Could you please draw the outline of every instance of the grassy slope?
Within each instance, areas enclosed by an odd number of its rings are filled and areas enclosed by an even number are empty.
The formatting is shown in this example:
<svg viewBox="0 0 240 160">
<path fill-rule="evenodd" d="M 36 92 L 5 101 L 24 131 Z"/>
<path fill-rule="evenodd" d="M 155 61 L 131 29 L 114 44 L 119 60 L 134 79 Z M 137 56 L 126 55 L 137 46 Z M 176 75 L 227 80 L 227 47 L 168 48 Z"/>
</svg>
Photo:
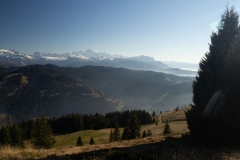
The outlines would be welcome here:
<svg viewBox="0 0 240 160">
<path fill-rule="evenodd" d="M 63 135 L 59 135 L 55 137 L 57 141 L 56 145 L 53 149 L 45 150 L 41 151 L 41 150 L 34 149 L 27 144 L 25 149 L 21 149 L 6 147 L 0 147 L 0 159 L 50 159 L 48 160 L 57 159 L 72 159 L 70 160 L 79 159 L 105 159 L 110 150 L 117 151 L 123 153 L 129 153 L 135 157 L 139 156 L 143 159 L 152 159 L 153 148 L 155 151 L 155 156 L 161 159 L 170 159 L 174 160 L 179 159 L 195 159 L 199 160 L 204 159 L 239 159 L 240 155 L 238 151 L 234 150 L 230 150 L 227 148 L 221 148 L 215 149 L 207 146 L 203 146 L 186 142 L 176 139 L 165 140 L 164 136 L 162 134 L 164 123 L 159 123 L 158 125 L 154 124 L 146 125 L 142 126 L 142 131 L 150 128 L 153 134 L 151 137 L 142 138 L 138 138 L 133 140 L 127 140 L 116 142 L 109 143 L 108 140 L 110 129 L 104 129 L 95 131 L 91 130 L 82 131 L 70 134 Z M 182 133 L 188 131 L 186 121 L 170 121 L 169 123 L 174 135 L 178 136 Z M 161 117 L 170 119 L 170 118 L 174 119 L 174 114 L 177 119 L 184 113 L 181 109 L 179 112 L 165 113 L 161 115 L 157 115 L 155 118 Z M 80 147 L 75 147 L 75 144 L 79 135 L 83 138 L 84 146 Z M 93 137 L 96 143 L 95 145 L 89 145 L 88 143 L 91 137 Z"/>
<path fill-rule="evenodd" d="M 103 144 L 108 143 L 110 131 L 112 129 L 102 129 L 100 130 L 89 130 L 76 132 L 71 134 L 61 135 L 55 137 L 56 141 L 56 147 L 73 147 L 77 144 L 76 143 L 78 136 L 82 136 L 81 137 L 83 141 L 84 145 L 89 145 L 90 138 L 93 137 L 94 140 L 96 144 Z M 171 122 L 169 123 L 174 135 L 181 135 L 181 133 L 184 133 L 188 131 L 186 121 L 178 121 L 176 122 Z M 162 135 L 163 130 L 164 126 L 164 123 L 160 123 L 162 124 L 154 125 L 156 124 L 145 125 L 141 127 L 142 131 L 145 130 L 147 131 L 149 128 L 152 132 L 153 136 L 157 136 Z M 121 134 L 123 129 L 121 127 Z"/>
<path fill-rule="evenodd" d="M 56 141 L 56 147 L 75 147 L 78 136 L 82 136 L 81 137 L 83 141 L 84 145 L 89 145 L 90 138 L 93 137 L 94 140 L 96 144 L 103 144 L 108 143 L 110 131 L 111 130 L 109 127 L 108 129 L 94 130 L 89 130 L 81 131 L 70 134 L 62 135 L 58 135 L 55 137 Z M 188 132 L 187 124 L 185 120 L 181 121 L 172 121 L 172 120 L 181 118 L 185 116 L 183 111 L 187 109 L 179 109 L 179 111 L 169 112 L 165 113 L 161 115 L 156 115 L 155 119 L 159 122 L 159 118 L 160 116 L 163 120 L 162 121 L 164 122 L 165 118 L 170 120 L 170 126 L 172 131 L 174 135 L 180 135 L 183 133 Z M 142 132 L 145 130 L 147 131 L 149 128 L 152 132 L 153 136 L 157 136 L 162 135 L 163 130 L 164 126 L 164 123 L 160 123 L 158 125 L 154 124 L 147 125 L 141 126 Z M 122 134 L 123 128 L 120 129 L 120 130 Z"/>
<path fill-rule="evenodd" d="M 167 121 L 167 120 L 171 122 L 172 121 L 185 121 L 186 119 L 185 114 L 185 110 L 186 112 L 189 108 L 190 110 L 190 107 L 186 107 L 184 108 L 180 108 L 178 109 L 180 110 L 176 111 L 167 112 L 161 115 L 161 119 L 163 123 Z"/>
</svg>

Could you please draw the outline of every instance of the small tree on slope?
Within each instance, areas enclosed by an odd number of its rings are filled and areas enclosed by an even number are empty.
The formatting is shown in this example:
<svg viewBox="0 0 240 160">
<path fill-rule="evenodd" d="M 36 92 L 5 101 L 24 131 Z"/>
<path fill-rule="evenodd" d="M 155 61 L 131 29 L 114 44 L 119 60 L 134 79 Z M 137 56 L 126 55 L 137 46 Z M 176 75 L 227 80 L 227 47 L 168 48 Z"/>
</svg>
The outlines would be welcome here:
<svg viewBox="0 0 240 160">
<path fill-rule="evenodd" d="M 55 140 L 52 136 L 52 131 L 50 125 L 48 123 L 47 118 L 46 120 L 45 116 L 42 116 L 38 123 L 36 135 L 36 139 L 33 142 L 34 146 L 38 148 L 45 148 L 47 149 L 53 147 L 54 143 L 55 145 Z"/>
<path fill-rule="evenodd" d="M 114 136 L 113 135 L 112 128 L 110 134 L 109 138 L 109 142 L 113 142 Z"/>
<path fill-rule="evenodd" d="M 129 135 L 129 139 L 134 139 L 141 136 L 141 127 L 139 123 L 138 119 L 135 113 L 134 113 L 132 114 L 131 114 L 129 119 L 128 126 L 130 131 Z"/>
<path fill-rule="evenodd" d="M 170 126 L 168 122 L 168 119 L 165 123 L 164 129 L 163 130 L 163 134 L 170 134 L 171 132 Z"/>
<path fill-rule="evenodd" d="M 83 146 L 83 142 L 81 136 L 79 136 L 76 143 L 76 146 Z"/>
<path fill-rule="evenodd" d="M 92 137 L 91 138 L 89 144 L 91 145 L 95 144 L 95 143 Z"/>
<path fill-rule="evenodd" d="M 115 124 L 113 135 L 113 141 L 117 141 L 121 139 L 121 136 L 119 126 L 117 121 Z"/>
</svg>

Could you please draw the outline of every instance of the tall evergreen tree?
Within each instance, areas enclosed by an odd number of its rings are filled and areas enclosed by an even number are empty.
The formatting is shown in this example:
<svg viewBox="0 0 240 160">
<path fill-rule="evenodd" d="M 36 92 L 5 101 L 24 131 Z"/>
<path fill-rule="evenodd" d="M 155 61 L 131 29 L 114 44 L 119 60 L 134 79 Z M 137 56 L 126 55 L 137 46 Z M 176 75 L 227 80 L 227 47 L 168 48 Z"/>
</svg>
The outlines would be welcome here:
<svg viewBox="0 0 240 160">
<path fill-rule="evenodd" d="M 229 51 L 225 66 L 225 71 L 223 74 L 223 80 L 225 85 L 224 92 L 224 105 L 223 105 L 220 113 L 220 117 L 219 117 L 221 125 L 218 127 L 223 130 L 217 130 L 221 132 L 220 133 L 219 137 L 224 140 L 230 143 L 235 143 L 239 144 L 240 140 L 240 127 L 239 129 L 240 123 L 240 101 L 239 97 L 240 83 L 240 52 L 240 36 L 238 36 L 236 41 L 234 42 L 229 50 Z M 221 117 L 225 117 L 222 120 Z M 224 125 L 226 127 L 220 127 Z"/>
<path fill-rule="evenodd" d="M 43 117 L 42 115 L 41 119 L 39 119 L 37 127 L 36 138 L 33 142 L 34 146 L 38 148 L 48 148 L 46 149 L 53 147 L 54 143 L 55 145 L 55 140 L 52 136 L 52 131 L 50 125 L 49 125 L 47 120 L 44 115 Z"/>
<path fill-rule="evenodd" d="M 79 136 L 76 143 L 76 146 L 83 146 L 83 142 L 81 136 Z"/>
<path fill-rule="evenodd" d="M 129 119 L 128 126 L 130 131 L 129 135 L 129 139 L 134 139 L 141 136 L 141 128 L 137 117 L 135 113 L 131 114 L 131 115 Z"/>
<path fill-rule="evenodd" d="M 116 121 L 113 133 L 113 141 L 117 141 L 121 139 L 121 136 L 119 126 L 117 121 Z"/>
<path fill-rule="evenodd" d="M 227 107 L 226 99 L 224 96 L 227 91 L 225 77 L 224 73 L 226 65 L 226 61 L 228 56 L 229 50 L 234 42 L 238 36 L 240 32 L 239 28 L 238 13 L 234 9 L 234 7 L 230 8 L 226 5 L 226 9 L 222 15 L 221 20 L 218 27 L 218 31 L 212 33 L 211 38 L 211 44 L 209 44 L 209 51 L 202 59 L 199 64 L 198 74 L 195 79 L 193 83 L 193 104 L 191 109 L 186 112 L 187 123 L 191 133 L 195 138 L 208 140 L 213 139 L 220 136 L 219 133 L 223 125 L 230 125 L 223 121 L 223 114 L 226 110 L 222 109 Z M 230 114 L 224 117 L 224 119 L 231 118 Z"/>
<path fill-rule="evenodd" d="M 25 146 L 23 144 L 23 137 L 21 129 L 15 124 L 11 127 L 11 141 L 10 145 L 12 146 L 21 147 Z"/>
</svg>

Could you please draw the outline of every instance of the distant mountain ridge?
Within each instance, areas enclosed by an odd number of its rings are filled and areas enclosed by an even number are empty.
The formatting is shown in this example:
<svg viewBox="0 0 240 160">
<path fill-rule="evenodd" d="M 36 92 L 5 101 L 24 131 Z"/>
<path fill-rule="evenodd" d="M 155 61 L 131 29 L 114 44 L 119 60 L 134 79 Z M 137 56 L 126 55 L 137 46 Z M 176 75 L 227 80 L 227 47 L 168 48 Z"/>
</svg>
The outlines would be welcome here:
<svg viewBox="0 0 240 160">
<path fill-rule="evenodd" d="M 111 55 L 107 53 L 94 51 L 90 49 L 83 51 L 83 50 L 70 53 L 65 53 L 61 54 L 55 53 L 45 53 L 35 52 L 31 55 L 22 54 L 16 51 L 12 50 L 5 50 L 1 49 L 0 52 L 0 64 L 11 66 L 16 66 L 16 67 L 35 64 L 53 64 L 58 66 L 62 66 L 79 67 L 86 65 L 100 66 L 121 67 L 134 70 L 140 70 L 160 72 L 178 75 L 183 76 L 195 76 L 197 72 L 193 71 L 181 70 L 177 68 L 173 68 L 159 61 L 155 61 L 154 58 L 147 56 L 126 57 L 119 55 Z"/>
</svg>

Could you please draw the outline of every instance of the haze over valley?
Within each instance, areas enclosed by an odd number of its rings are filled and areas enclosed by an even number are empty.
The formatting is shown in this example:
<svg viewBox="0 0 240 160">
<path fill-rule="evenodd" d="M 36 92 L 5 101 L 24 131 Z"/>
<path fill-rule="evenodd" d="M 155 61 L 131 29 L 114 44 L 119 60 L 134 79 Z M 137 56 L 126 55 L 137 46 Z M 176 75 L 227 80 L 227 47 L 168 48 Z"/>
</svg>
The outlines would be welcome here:
<svg viewBox="0 0 240 160">
<path fill-rule="evenodd" d="M 76 113 L 86 114 L 91 113 L 106 113 L 112 111 L 118 111 L 139 109 L 143 109 L 150 112 L 154 111 L 158 112 L 167 110 L 186 105 L 186 102 L 191 104 L 191 86 L 193 79 L 192 77 L 185 77 L 162 73 L 158 72 L 138 70 L 132 70 L 121 68 L 117 68 L 102 66 L 98 66 L 68 67 L 60 67 L 50 64 L 45 65 L 31 65 L 20 67 L 12 67 L 0 66 L 0 88 L 1 92 L 0 99 L 1 113 L 8 117 L 9 115 L 11 120 L 5 123 L 9 123 L 16 121 L 39 117 L 43 114 L 49 117 L 55 117 L 67 114 Z"/>
</svg>

